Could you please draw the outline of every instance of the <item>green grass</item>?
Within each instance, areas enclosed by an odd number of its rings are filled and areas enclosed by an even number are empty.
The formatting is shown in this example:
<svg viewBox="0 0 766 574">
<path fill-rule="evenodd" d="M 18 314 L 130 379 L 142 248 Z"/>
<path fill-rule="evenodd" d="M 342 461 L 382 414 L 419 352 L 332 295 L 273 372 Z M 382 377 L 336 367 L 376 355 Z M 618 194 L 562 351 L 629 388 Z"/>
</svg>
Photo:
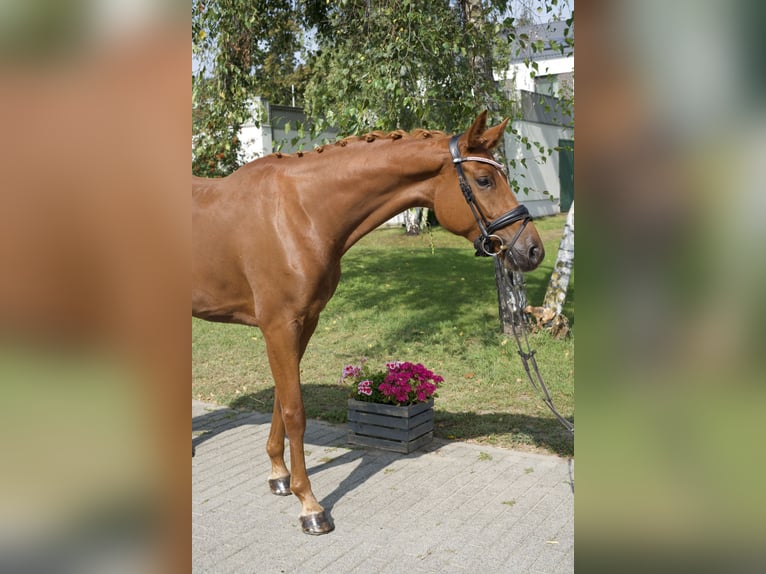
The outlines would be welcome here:
<svg viewBox="0 0 766 574">
<path fill-rule="evenodd" d="M 343 259 L 343 274 L 336 294 L 324 311 L 301 366 L 304 400 L 308 417 L 339 423 L 345 422 L 348 387 L 338 384 L 341 368 L 366 356 L 372 365 L 382 367 L 387 359 L 421 362 L 445 378 L 435 405 L 436 437 L 564 455 L 573 455 L 573 439 L 558 423 L 530 387 L 515 348 L 514 339 L 501 333 L 492 259 L 475 257 L 468 242 L 437 227 L 431 236 L 408 237 L 399 229 L 380 229 L 363 238 Z M 273 404 L 273 386 L 261 333 L 257 329 L 192 320 L 193 397 L 241 409 L 271 412 Z M 541 370 L 558 409 L 565 417 L 574 417 L 574 278 L 573 274 L 565 312 L 573 329 L 568 340 L 553 340 L 546 332 L 529 336 Z M 548 253 L 541 267 L 526 276 L 529 304 L 541 305 L 566 217 L 562 215 L 535 221 Z"/>
</svg>

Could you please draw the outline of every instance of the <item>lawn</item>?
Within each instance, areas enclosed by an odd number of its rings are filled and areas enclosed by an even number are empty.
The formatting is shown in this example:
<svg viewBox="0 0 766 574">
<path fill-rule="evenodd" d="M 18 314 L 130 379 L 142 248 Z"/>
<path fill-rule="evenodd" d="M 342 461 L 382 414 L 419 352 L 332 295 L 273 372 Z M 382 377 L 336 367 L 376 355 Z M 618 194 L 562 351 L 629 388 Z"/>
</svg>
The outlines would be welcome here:
<svg viewBox="0 0 766 574">
<path fill-rule="evenodd" d="M 436 437 L 570 456 L 573 452 L 573 438 L 552 416 L 527 382 L 512 338 L 500 332 L 493 264 L 491 258 L 477 258 L 467 241 L 436 227 L 432 233 L 408 238 L 401 229 L 380 229 L 366 236 L 343 257 L 341 285 L 323 313 L 301 367 L 304 400 L 308 417 L 338 423 L 345 422 L 348 387 L 338 383 L 342 367 L 365 356 L 374 368 L 390 360 L 421 362 L 445 378 L 435 403 Z M 236 325 L 215 324 L 192 319 L 193 398 L 242 409 L 272 412 L 273 386 L 260 330 Z M 543 332 L 529 336 L 541 371 L 559 411 L 568 418 L 574 416 L 574 272 L 565 310 L 573 330 L 567 340 L 555 340 Z M 526 276 L 528 302 L 541 305 L 566 217 L 559 215 L 534 221 L 547 249 L 544 263 Z"/>
</svg>

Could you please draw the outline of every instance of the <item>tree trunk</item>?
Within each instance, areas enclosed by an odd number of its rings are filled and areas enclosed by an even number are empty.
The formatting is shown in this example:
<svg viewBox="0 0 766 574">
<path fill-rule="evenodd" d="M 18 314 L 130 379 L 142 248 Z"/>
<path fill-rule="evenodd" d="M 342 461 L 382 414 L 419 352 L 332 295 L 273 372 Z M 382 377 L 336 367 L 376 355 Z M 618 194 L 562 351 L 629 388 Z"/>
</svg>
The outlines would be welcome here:
<svg viewBox="0 0 766 574">
<path fill-rule="evenodd" d="M 422 218 L 421 215 L 425 208 L 412 208 L 404 211 L 403 215 L 404 215 L 406 234 L 414 236 L 420 235 Z"/>
<path fill-rule="evenodd" d="M 523 274 L 519 272 L 509 272 L 495 257 L 495 274 L 498 299 L 499 315 L 502 332 L 509 334 L 513 333 L 513 326 L 519 327 L 521 322 L 529 321 L 524 312 L 526 305 L 526 288 Z M 484 17 L 481 0 L 461 0 L 461 7 L 466 23 L 473 25 L 482 25 Z M 475 75 L 493 81 L 491 54 L 474 53 L 472 60 Z M 481 88 L 484 82 L 477 82 L 475 89 L 477 99 L 483 100 L 488 109 L 493 112 L 497 112 L 497 106 L 492 97 Z M 516 301 L 512 287 L 515 283 L 521 301 Z M 498 149 L 500 155 L 504 156 L 504 137 Z M 514 315 L 515 309 L 520 311 Z"/>
<path fill-rule="evenodd" d="M 527 307 L 526 311 L 534 317 L 538 328 L 546 329 L 556 338 L 566 337 L 569 332 L 569 322 L 566 316 L 561 313 L 565 301 L 574 259 L 574 201 L 569 211 L 560 243 L 556 262 L 553 269 L 543 303 L 542 307 Z"/>
<path fill-rule="evenodd" d="M 555 312 L 555 315 L 560 315 L 565 301 L 574 259 L 574 202 L 572 202 L 567 217 L 554 268 L 551 275 L 543 303 L 543 307 Z"/>
</svg>

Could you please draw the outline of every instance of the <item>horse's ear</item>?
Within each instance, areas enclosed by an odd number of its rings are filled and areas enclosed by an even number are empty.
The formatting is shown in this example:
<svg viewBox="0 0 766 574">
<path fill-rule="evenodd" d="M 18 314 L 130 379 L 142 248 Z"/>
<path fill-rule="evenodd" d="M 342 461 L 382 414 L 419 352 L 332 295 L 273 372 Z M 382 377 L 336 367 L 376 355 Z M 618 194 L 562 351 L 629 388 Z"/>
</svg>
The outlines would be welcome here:
<svg viewBox="0 0 766 574">
<path fill-rule="evenodd" d="M 466 133 L 466 143 L 468 150 L 480 148 L 483 146 L 483 135 L 485 131 L 486 125 L 487 111 L 485 110 L 478 116 Z"/>
<path fill-rule="evenodd" d="M 497 126 L 487 129 L 486 128 L 487 113 L 485 109 L 477 118 L 467 132 L 467 146 L 469 150 L 488 149 L 493 149 L 502 138 L 509 119 L 507 118 Z"/>
<path fill-rule="evenodd" d="M 509 118 L 505 118 L 500 124 L 485 131 L 482 137 L 485 141 L 485 145 L 487 149 L 493 149 L 504 136 L 504 133 L 509 120 Z"/>
</svg>

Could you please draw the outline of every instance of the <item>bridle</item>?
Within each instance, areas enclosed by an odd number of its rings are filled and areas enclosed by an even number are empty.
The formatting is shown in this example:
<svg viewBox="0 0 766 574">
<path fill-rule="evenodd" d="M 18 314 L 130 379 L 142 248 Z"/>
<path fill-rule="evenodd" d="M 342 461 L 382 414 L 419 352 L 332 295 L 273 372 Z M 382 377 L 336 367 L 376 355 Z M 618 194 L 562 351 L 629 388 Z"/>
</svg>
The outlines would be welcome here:
<svg viewBox="0 0 766 574">
<path fill-rule="evenodd" d="M 485 215 L 478 204 L 471 188 L 467 181 L 461 163 L 471 161 L 489 164 L 497 169 L 507 178 L 504 167 L 500 163 L 488 158 L 476 156 L 461 157 L 458 144 L 460 135 L 455 135 L 450 139 L 449 148 L 456 170 L 461 190 L 480 230 L 480 234 L 474 242 L 477 256 L 490 256 L 495 257 L 506 250 L 512 258 L 511 249 L 527 225 L 532 219 L 527 208 L 521 204 L 491 222 Z M 522 220 L 522 225 L 508 245 L 504 244 L 502 239 L 494 232 Z M 500 246 L 493 251 L 493 239 L 497 241 Z"/>
<path fill-rule="evenodd" d="M 496 256 L 506 249 L 508 258 L 514 259 L 511 249 L 532 218 L 525 206 L 520 205 L 492 221 L 488 220 L 477 203 L 471 188 L 467 181 L 461 164 L 468 161 L 485 163 L 494 167 L 507 177 L 503 166 L 492 159 L 476 156 L 461 157 L 458 146 L 459 134 L 450 139 L 449 148 L 456 170 L 461 190 L 475 218 L 481 234 L 474 242 L 477 256 Z M 574 425 L 557 411 L 538 367 L 535 356 L 536 350 L 531 350 L 527 336 L 523 311 L 520 306 L 522 299 L 523 274 L 518 272 L 510 272 L 510 290 L 513 319 L 511 323 L 513 333 L 527 378 L 533 388 L 539 395 L 554 415 L 568 431 L 574 435 Z M 523 222 L 508 246 L 503 244 L 502 238 L 494 234 L 498 230 L 508 226 L 519 221 Z M 497 250 L 493 250 L 493 239 L 498 241 L 500 245 Z M 520 276 L 520 281 L 513 279 L 516 273 Z M 496 258 L 494 265 L 502 267 Z"/>
</svg>

